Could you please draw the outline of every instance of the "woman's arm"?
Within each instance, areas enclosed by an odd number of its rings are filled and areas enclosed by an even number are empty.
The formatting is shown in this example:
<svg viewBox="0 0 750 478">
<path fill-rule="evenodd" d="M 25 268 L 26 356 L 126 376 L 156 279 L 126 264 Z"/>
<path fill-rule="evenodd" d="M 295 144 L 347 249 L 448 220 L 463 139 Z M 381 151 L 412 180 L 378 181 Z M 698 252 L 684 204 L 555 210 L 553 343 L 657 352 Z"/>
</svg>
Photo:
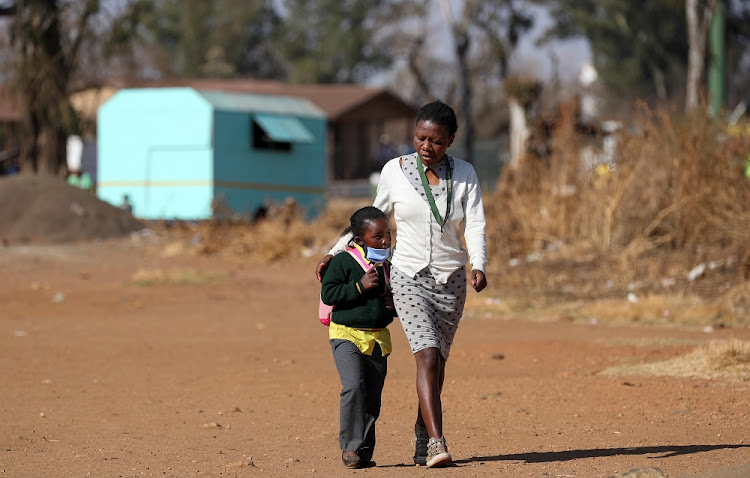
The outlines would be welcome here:
<svg viewBox="0 0 750 478">
<path fill-rule="evenodd" d="M 393 211 L 393 205 L 390 193 L 395 171 L 394 173 L 394 168 L 399 168 L 395 170 L 400 173 L 400 166 L 399 159 L 395 159 L 386 164 L 383 169 L 379 180 L 375 199 L 372 205 L 385 213 L 386 217 L 390 218 Z"/>
<path fill-rule="evenodd" d="M 487 257 L 486 234 L 486 224 L 481 191 L 475 171 L 472 169 L 467 179 L 467 186 L 465 206 L 464 205 L 465 225 L 464 236 L 470 261 L 473 269 L 484 271 L 486 267 Z"/>
<path fill-rule="evenodd" d="M 472 167 L 467 179 L 467 187 L 465 207 L 465 228 L 464 235 L 471 265 L 470 280 L 472 286 L 478 293 L 487 286 L 485 271 L 487 260 L 486 231 L 486 225 L 481 190 L 476 173 Z"/>
<path fill-rule="evenodd" d="M 348 243 L 354 236 L 350 233 L 342 235 L 336 243 L 321 260 L 316 267 L 316 277 L 319 282 L 322 282 L 324 276 L 328 265 L 335 255 L 345 251 Z"/>
</svg>

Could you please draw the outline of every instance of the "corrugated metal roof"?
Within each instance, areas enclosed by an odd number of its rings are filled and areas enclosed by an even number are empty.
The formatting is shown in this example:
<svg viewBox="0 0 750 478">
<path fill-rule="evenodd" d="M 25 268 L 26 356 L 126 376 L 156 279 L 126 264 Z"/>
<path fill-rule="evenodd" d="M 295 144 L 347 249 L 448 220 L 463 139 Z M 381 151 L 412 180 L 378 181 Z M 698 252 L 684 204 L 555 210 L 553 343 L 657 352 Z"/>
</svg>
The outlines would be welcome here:
<svg viewBox="0 0 750 478">
<path fill-rule="evenodd" d="M 180 86 L 188 86 L 200 90 L 205 90 L 266 95 L 282 95 L 308 99 L 324 112 L 329 121 L 334 121 L 356 110 L 360 106 L 370 101 L 387 99 L 392 106 L 391 115 L 398 117 L 412 117 L 416 115 L 417 109 L 397 97 L 387 90 L 382 88 L 374 88 L 350 84 L 328 84 L 306 85 L 289 84 L 275 81 L 248 79 L 189 79 L 180 78 L 171 80 L 148 82 L 143 86 L 157 87 Z"/>
<path fill-rule="evenodd" d="M 195 89 L 197 92 L 216 108 L 229 111 L 260 112 L 299 116 L 325 118 L 325 113 L 307 99 L 295 98 L 286 96 L 264 95 Z"/>
</svg>

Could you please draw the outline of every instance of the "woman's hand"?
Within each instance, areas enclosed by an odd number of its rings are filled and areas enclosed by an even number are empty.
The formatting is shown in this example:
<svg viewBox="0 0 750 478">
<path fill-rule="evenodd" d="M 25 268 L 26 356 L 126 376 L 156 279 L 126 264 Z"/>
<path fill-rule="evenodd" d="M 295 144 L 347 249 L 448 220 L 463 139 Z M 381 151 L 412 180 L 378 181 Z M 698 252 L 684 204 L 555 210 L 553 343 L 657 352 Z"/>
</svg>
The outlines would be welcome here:
<svg viewBox="0 0 750 478">
<path fill-rule="evenodd" d="M 319 282 L 321 282 L 328 266 L 333 257 L 333 256 L 329 254 L 325 256 L 319 263 L 316 268 L 316 277 Z"/>
<path fill-rule="evenodd" d="M 470 273 L 470 279 L 472 287 L 478 292 L 480 292 L 486 287 L 487 283 L 486 276 L 482 271 L 478 270 L 472 270 Z"/>
<path fill-rule="evenodd" d="M 366 290 L 374 289 L 378 286 L 379 278 L 376 268 L 372 267 L 363 275 L 360 281 Z"/>
</svg>

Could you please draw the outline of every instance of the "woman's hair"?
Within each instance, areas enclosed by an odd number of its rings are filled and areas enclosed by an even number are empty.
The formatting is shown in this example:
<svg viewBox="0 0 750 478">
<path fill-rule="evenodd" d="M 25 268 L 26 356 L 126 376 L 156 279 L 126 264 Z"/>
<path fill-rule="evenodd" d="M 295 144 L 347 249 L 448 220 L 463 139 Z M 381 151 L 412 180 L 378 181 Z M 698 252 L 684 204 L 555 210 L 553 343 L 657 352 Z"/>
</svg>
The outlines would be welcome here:
<svg viewBox="0 0 750 478">
<path fill-rule="evenodd" d="M 379 209 L 373 206 L 366 206 L 356 211 L 350 218 L 350 226 L 342 232 L 342 236 L 350 232 L 356 237 L 361 237 L 367 228 L 367 224 L 378 219 L 384 219 L 387 221 L 386 215 Z"/>
<path fill-rule="evenodd" d="M 454 135 L 458 128 L 457 120 L 454 110 L 448 105 L 439 100 L 425 105 L 420 108 L 415 123 L 416 124 L 422 121 L 430 121 L 439 125 L 447 129 L 450 135 Z"/>
</svg>

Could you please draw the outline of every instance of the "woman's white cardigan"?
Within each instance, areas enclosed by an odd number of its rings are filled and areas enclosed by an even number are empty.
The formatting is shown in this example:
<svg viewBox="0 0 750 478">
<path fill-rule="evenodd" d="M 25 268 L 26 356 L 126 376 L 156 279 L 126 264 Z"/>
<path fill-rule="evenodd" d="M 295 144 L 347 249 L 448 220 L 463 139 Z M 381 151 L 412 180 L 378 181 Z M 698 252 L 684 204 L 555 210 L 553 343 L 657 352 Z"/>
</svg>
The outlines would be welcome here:
<svg viewBox="0 0 750 478">
<path fill-rule="evenodd" d="M 418 161 L 416 153 L 391 159 L 382 170 L 373 206 L 378 207 L 389 217 L 393 214 L 396 225 L 396 245 L 391 262 L 396 268 L 412 277 L 425 267 L 429 269 L 438 284 L 446 283 L 450 275 L 470 260 L 472 268 L 485 272 L 487 258 L 486 237 L 486 226 L 482 198 L 477 176 L 473 166 L 465 161 L 454 158 L 452 207 L 442 232 L 427 201 L 418 193 L 405 176 L 401 168 L 400 161 Z M 328 253 L 333 255 L 344 250 L 347 242 L 351 239 L 351 235 L 344 235 Z M 447 194 L 442 194 L 436 200 L 438 210 L 443 217 L 446 209 Z M 464 249 L 461 238 L 462 231 L 466 244 Z"/>
</svg>

